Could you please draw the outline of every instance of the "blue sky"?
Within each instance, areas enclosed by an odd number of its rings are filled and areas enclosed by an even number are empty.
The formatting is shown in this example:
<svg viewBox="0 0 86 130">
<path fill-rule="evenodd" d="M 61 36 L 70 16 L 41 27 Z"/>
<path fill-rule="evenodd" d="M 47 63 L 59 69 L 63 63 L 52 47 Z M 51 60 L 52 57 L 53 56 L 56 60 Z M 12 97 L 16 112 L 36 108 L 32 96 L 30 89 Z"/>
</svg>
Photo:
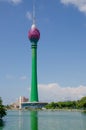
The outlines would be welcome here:
<svg viewBox="0 0 86 130">
<path fill-rule="evenodd" d="M 40 31 L 41 35 L 38 45 L 38 74 L 39 94 L 40 100 L 50 101 L 54 101 L 61 100 L 69 98 L 73 99 L 77 99 L 81 97 L 86 95 L 86 0 L 50 0 L 52 1 L 46 0 L 36 0 L 36 24 Z M 32 23 L 32 11 L 33 1 L 27 0 L 0 0 L 0 61 L 0 95 L 6 104 L 15 101 L 20 95 L 23 96 L 29 97 L 30 92 L 31 72 L 31 45 L 28 39 L 27 35 Z M 48 93 L 51 95 L 47 97 Z M 53 88 L 54 92 L 51 92 Z"/>
</svg>

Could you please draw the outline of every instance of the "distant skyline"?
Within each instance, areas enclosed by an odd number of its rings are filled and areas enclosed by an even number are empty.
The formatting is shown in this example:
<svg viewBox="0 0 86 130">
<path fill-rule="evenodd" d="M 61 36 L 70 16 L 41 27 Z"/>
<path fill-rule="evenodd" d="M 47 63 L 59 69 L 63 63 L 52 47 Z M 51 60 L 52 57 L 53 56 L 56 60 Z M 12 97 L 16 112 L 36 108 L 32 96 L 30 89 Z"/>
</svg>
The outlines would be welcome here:
<svg viewBox="0 0 86 130">
<path fill-rule="evenodd" d="M 73 100 L 73 99 L 77 100 L 83 96 L 86 96 L 86 0 L 50 0 L 52 1 L 46 0 L 35 0 L 36 4 L 36 24 L 41 33 L 41 37 L 38 44 L 38 73 L 39 95 L 39 100 L 43 101 L 54 101 L 70 99 Z M 29 97 L 30 92 L 31 76 L 31 46 L 30 42 L 28 38 L 28 32 L 32 24 L 32 13 L 33 1 L 27 0 L 0 0 L 0 61 L 0 95 L 6 105 L 16 100 L 20 96 L 24 96 Z"/>
</svg>

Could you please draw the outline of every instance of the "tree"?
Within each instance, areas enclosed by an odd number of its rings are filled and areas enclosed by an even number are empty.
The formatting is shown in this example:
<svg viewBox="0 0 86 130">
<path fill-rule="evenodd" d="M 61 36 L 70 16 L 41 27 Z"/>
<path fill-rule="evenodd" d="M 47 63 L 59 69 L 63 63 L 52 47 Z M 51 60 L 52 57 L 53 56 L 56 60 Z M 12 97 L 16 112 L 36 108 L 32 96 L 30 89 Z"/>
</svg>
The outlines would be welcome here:
<svg viewBox="0 0 86 130">
<path fill-rule="evenodd" d="M 1 96 L 0 98 L 0 119 L 2 119 L 6 114 L 6 110 L 2 102 Z"/>
<path fill-rule="evenodd" d="M 46 109 L 67 109 L 65 108 L 70 109 L 77 109 L 75 108 L 80 109 L 85 109 L 86 111 L 86 95 L 84 98 L 83 96 L 80 100 L 74 101 L 66 101 L 52 102 L 50 103 L 45 106 Z"/>
<path fill-rule="evenodd" d="M 77 102 L 77 107 L 82 109 L 86 109 L 86 96 L 84 97 L 82 97 L 80 101 L 79 99 Z"/>
</svg>

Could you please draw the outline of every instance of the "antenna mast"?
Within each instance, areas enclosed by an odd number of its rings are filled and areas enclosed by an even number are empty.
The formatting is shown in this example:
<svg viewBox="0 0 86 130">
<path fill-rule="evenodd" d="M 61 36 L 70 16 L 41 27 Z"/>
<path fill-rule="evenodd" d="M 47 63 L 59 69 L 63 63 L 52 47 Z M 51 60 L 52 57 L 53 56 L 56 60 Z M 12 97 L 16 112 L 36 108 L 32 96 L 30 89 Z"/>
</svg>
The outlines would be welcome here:
<svg viewBox="0 0 86 130">
<path fill-rule="evenodd" d="M 36 23 L 36 19 L 35 8 L 36 0 L 33 0 L 33 22 L 34 26 Z"/>
</svg>

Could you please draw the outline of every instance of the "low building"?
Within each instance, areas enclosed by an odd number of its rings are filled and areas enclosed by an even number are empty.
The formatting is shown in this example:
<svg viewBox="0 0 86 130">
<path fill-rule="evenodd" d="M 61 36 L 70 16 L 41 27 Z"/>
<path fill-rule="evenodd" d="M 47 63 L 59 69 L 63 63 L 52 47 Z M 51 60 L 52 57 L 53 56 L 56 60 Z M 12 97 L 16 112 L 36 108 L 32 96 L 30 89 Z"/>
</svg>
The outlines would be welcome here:
<svg viewBox="0 0 86 130">
<path fill-rule="evenodd" d="M 21 96 L 17 99 L 19 100 L 17 100 L 10 105 L 13 107 L 11 108 L 16 109 L 20 108 L 21 110 L 21 103 L 25 103 L 29 101 L 29 99 L 23 96 Z"/>
</svg>

